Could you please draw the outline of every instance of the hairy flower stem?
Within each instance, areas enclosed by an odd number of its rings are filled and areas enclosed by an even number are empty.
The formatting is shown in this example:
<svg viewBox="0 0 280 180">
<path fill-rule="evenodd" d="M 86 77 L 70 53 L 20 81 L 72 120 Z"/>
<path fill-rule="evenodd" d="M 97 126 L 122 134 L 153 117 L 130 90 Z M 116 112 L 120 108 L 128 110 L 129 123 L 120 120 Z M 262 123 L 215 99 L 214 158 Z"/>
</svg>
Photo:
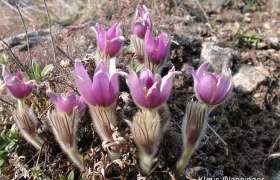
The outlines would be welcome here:
<svg viewBox="0 0 280 180">
<path fill-rule="evenodd" d="M 163 128 L 164 124 L 161 122 L 161 118 L 157 109 L 143 109 L 137 113 L 133 118 L 133 122 L 132 123 L 128 121 L 127 122 L 132 130 L 133 137 L 136 144 L 139 149 L 139 155 L 141 172 L 145 175 L 149 174 L 156 160 L 155 156 L 158 150 L 158 146 L 163 133 Z"/>
<path fill-rule="evenodd" d="M 189 161 L 190 157 L 191 156 L 193 152 L 193 148 L 187 148 L 184 152 L 176 167 L 176 169 L 175 176 L 178 177 L 186 165 Z"/>
<path fill-rule="evenodd" d="M 145 56 L 144 40 L 137 37 L 133 35 L 131 37 L 131 47 L 135 53 L 137 59 L 139 63 L 144 64 Z"/>
<path fill-rule="evenodd" d="M 117 126 L 117 124 L 115 112 L 115 106 L 113 105 L 108 107 L 104 107 L 98 106 L 99 107 L 91 106 L 90 107 L 90 113 L 93 120 L 94 127 L 98 134 L 104 142 L 109 142 L 113 143 L 114 141 L 113 137 L 112 136 L 115 131 L 115 129 Z M 121 149 L 117 146 L 119 145 L 114 145 L 114 146 L 106 148 L 105 149 L 109 154 L 111 160 L 115 160 L 115 159 L 119 158 Z"/>
<path fill-rule="evenodd" d="M 24 102 L 24 99 L 20 100 L 18 100 L 18 107 L 13 116 L 16 123 L 23 137 L 36 148 L 39 149 L 41 149 L 44 141 L 40 138 L 36 132 L 36 127 L 37 119 L 31 108 L 30 110 Z"/>
<path fill-rule="evenodd" d="M 71 148 L 67 151 L 66 152 L 71 160 L 75 163 L 78 168 L 82 171 L 84 170 L 84 162 L 83 157 L 76 148 Z"/>
<path fill-rule="evenodd" d="M 199 144 L 203 135 L 204 135 L 207 125 L 207 120 L 209 116 L 209 115 L 214 108 L 214 106 L 209 106 L 205 104 L 191 101 L 187 104 L 186 109 L 186 113 L 184 118 L 182 127 L 183 135 L 183 142 L 184 150 L 180 160 L 179 161 L 176 168 L 176 176 L 178 177 L 188 163 L 192 154 L 195 150 Z"/>
</svg>

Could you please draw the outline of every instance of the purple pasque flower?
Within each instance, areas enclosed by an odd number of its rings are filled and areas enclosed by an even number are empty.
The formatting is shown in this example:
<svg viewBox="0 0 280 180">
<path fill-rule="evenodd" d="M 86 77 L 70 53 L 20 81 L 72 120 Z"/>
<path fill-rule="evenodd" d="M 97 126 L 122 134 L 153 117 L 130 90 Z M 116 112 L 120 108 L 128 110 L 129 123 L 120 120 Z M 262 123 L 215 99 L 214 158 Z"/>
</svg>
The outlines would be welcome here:
<svg viewBox="0 0 280 180">
<path fill-rule="evenodd" d="M 23 79 L 23 75 L 21 71 L 17 71 L 15 76 L 12 75 L 9 71 L 5 65 L 3 65 L 2 68 L 2 74 L 4 78 L 4 82 L 6 87 L 12 96 L 18 99 L 23 99 L 30 95 L 34 87 L 35 86 L 33 82 L 31 81 L 24 82 Z"/>
<path fill-rule="evenodd" d="M 151 29 L 147 28 L 147 30 L 145 36 L 145 40 L 144 45 L 145 43 L 145 48 L 146 54 L 148 58 L 148 61 L 150 61 L 150 63 L 157 65 L 162 65 L 165 61 L 167 58 L 169 51 L 169 46 L 170 42 L 168 39 L 166 34 L 162 33 L 160 35 L 157 40 L 154 39 Z"/>
<path fill-rule="evenodd" d="M 85 110 L 86 106 L 82 100 L 81 97 L 76 95 L 72 92 L 69 92 L 69 91 L 65 93 L 60 94 L 62 95 L 60 96 L 59 96 L 51 92 L 47 92 L 47 94 L 54 104 L 56 108 L 57 112 L 64 113 L 65 113 L 69 116 L 71 116 L 73 113 L 74 108 L 77 108 L 79 114 L 81 115 Z"/>
<path fill-rule="evenodd" d="M 152 29 L 152 22 L 151 17 L 149 11 L 145 5 L 138 5 L 136 9 L 136 15 L 134 21 L 132 25 L 132 30 L 134 35 L 141 39 L 144 39 L 148 27 L 151 31 Z"/>
<path fill-rule="evenodd" d="M 204 103 L 211 105 L 219 105 L 226 101 L 230 96 L 232 92 L 234 86 L 231 79 L 231 72 L 228 70 L 226 70 L 220 75 L 215 74 L 208 71 L 208 61 L 200 66 L 196 72 L 192 69 L 187 70 L 191 73 L 194 80 L 194 88 L 196 96 L 198 100 Z"/>
<path fill-rule="evenodd" d="M 110 57 L 111 58 L 116 56 L 121 49 L 123 45 L 124 41 L 124 37 L 122 36 L 122 32 L 118 23 L 114 24 L 107 32 L 105 32 L 102 26 L 97 23 L 92 29 L 96 32 L 97 38 L 97 46 L 99 53 Z"/>
<path fill-rule="evenodd" d="M 152 109 L 156 108 L 160 106 L 167 101 L 168 98 L 170 94 L 172 87 L 172 82 L 173 78 L 176 73 L 174 67 L 170 70 L 169 70 L 168 74 L 162 78 L 159 74 L 154 75 L 150 70 L 146 69 L 145 69 L 140 73 L 140 77 L 138 77 L 136 73 L 132 71 L 128 74 L 127 79 L 127 83 L 134 101 L 138 106 L 145 108 Z"/>
<path fill-rule="evenodd" d="M 75 78 L 76 84 L 80 93 L 85 100 L 91 105 L 95 106 L 99 106 L 106 107 L 112 105 L 116 100 L 118 96 L 119 92 L 118 72 L 117 71 L 115 65 L 116 58 L 112 58 L 110 63 L 110 67 L 109 67 L 101 60 L 97 66 L 94 73 L 92 80 L 91 79 L 85 69 L 81 62 L 78 60 L 75 61 Z"/>
</svg>

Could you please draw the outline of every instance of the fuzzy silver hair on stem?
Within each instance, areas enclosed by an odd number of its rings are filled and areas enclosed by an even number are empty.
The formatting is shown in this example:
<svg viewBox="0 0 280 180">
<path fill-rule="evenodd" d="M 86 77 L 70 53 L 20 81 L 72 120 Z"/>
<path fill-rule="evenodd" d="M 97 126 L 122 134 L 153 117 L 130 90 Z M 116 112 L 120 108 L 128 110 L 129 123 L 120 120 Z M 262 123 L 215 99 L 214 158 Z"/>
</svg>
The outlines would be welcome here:
<svg viewBox="0 0 280 180">
<path fill-rule="evenodd" d="M 77 96 L 72 92 L 63 93 L 61 96 L 59 96 L 51 92 L 47 92 L 48 95 L 54 104 L 56 109 L 51 112 L 48 112 L 48 119 L 54 133 L 56 139 L 60 146 L 63 150 L 76 165 L 78 167 L 82 170 L 84 169 L 84 163 L 83 158 L 77 149 L 76 144 L 77 133 L 78 127 L 78 123 L 86 107 L 79 96 Z"/>
<path fill-rule="evenodd" d="M 43 139 L 41 139 L 38 135 L 36 131 L 36 126 L 38 121 L 34 113 L 32 108 L 27 107 L 27 106 L 22 100 L 18 100 L 18 107 L 14 114 L 13 113 L 13 117 L 21 133 L 25 139 L 35 147 L 38 149 L 41 149 L 43 145 Z"/>
<path fill-rule="evenodd" d="M 142 109 L 133 117 L 133 121 L 132 122 L 128 121 L 127 122 L 131 128 L 133 137 L 136 144 L 139 149 L 140 168 L 141 168 L 143 174 L 148 175 L 153 166 L 153 165 L 156 161 L 155 156 L 158 150 L 158 146 L 163 133 L 163 130 L 160 118 L 160 116 L 157 110 L 154 110 Z"/>
<path fill-rule="evenodd" d="M 183 120 L 182 130 L 183 136 L 183 153 L 177 165 L 176 170 L 176 175 L 178 176 L 182 172 L 184 168 L 187 164 L 192 154 L 197 147 L 198 146 L 207 126 L 207 119 L 210 113 L 213 109 L 213 106 L 212 108 L 205 104 L 198 102 L 197 102 L 192 101 L 187 103 L 185 116 Z"/>
</svg>

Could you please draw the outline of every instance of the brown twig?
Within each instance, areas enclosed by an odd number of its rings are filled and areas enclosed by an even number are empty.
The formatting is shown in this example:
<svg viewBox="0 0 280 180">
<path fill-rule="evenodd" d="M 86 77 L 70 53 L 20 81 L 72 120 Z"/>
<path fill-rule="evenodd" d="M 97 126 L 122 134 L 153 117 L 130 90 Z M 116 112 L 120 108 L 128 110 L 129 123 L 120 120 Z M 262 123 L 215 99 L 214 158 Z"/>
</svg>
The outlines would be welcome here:
<svg viewBox="0 0 280 180">
<path fill-rule="evenodd" d="M 2 4 L 3 3 L 10 8 L 15 11 L 17 11 L 17 9 L 15 8 L 6 1 L 5 0 L 1 0 Z M 22 13 L 23 17 L 24 17 L 30 21 L 33 22 L 33 21 L 30 17 L 25 14 Z"/>
<path fill-rule="evenodd" d="M 8 102 L 0 98 L 0 101 L 8 105 L 14 107 L 12 108 L 17 108 L 15 106 Z"/>
<path fill-rule="evenodd" d="M 29 39 L 26 26 L 22 15 L 17 4 L 14 0 L 11 1 L 15 4 L 15 5 L 19 14 L 24 27 L 25 32 L 27 40 L 27 46 L 29 57 L 30 63 L 32 63 L 32 56 L 31 55 Z"/>
<path fill-rule="evenodd" d="M 57 46 L 55 47 L 67 58 L 73 62 L 75 62 L 75 60 L 68 55 L 65 53 L 67 52 L 65 52 Z"/>
<path fill-rule="evenodd" d="M 26 72 L 26 74 L 30 77 L 28 78 L 32 79 L 30 75 L 26 69 L 15 54 L 13 52 L 10 46 L 1 38 L 0 37 L 0 41 L 4 43 L 4 44 L 8 49 L 13 57 L 12 60 L 14 60 L 14 61 L 19 67 L 22 71 Z"/>
<path fill-rule="evenodd" d="M 200 9 L 204 15 L 208 24 L 210 24 L 209 21 L 209 17 L 208 17 L 206 12 L 205 12 L 204 8 L 203 8 L 198 0 L 195 0 Z"/>
<path fill-rule="evenodd" d="M 51 21 L 49 13 L 45 0 L 43 0 L 44 2 L 45 9 L 47 13 L 48 21 L 49 29 L 50 33 L 51 41 L 53 52 L 53 58 L 55 64 L 56 62 L 56 54 L 55 49 L 54 42 L 52 34 Z"/>
</svg>

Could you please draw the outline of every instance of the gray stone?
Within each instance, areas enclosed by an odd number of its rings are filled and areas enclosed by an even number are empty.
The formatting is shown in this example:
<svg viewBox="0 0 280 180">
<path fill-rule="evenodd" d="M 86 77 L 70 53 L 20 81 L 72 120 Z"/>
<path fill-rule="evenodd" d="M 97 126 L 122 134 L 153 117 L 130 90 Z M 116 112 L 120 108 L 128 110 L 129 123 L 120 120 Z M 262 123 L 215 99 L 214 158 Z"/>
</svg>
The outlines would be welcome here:
<svg viewBox="0 0 280 180">
<path fill-rule="evenodd" d="M 263 83 L 266 79 L 266 76 L 261 72 L 255 68 L 251 66 L 247 65 L 243 65 L 239 70 L 233 77 L 233 82 L 237 90 L 244 93 L 249 93 L 256 89 L 257 88 L 259 84 Z"/>
<path fill-rule="evenodd" d="M 211 67 L 213 71 L 217 73 L 221 73 L 224 68 L 227 69 L 232 67 L 233 60 L 236 59 L 240 59 L 240 54 L 238 51 L 228 48 L 224 48 L 217 45 L 213 42 L 204 42 L 202 45 L 201 55 L 201 59 L 204 61 L 208 61 L 210 64 L 210 69 Z"/>
<path fill-rule="evenodd" d="M 266 40 L 270 46 L 276 48 L 274 47 L 279 48 L 280 46 L 280 38 L 276 35 L 272 35 L 274 36 L 270 36 L 266 37 Z"/>
</svg>

